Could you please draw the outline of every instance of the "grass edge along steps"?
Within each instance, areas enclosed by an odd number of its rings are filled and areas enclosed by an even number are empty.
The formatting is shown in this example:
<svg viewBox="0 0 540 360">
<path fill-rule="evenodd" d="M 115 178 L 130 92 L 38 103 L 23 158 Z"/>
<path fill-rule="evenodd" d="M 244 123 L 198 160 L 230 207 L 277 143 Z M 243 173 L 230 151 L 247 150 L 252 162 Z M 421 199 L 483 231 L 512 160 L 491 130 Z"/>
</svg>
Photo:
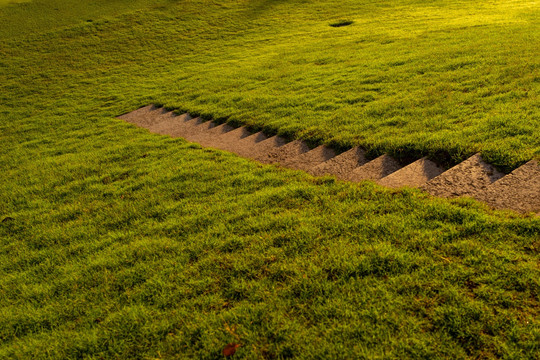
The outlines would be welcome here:
<svg viewBox="0 0 540 360">
<path fill-rule="evenodd" d="M 356 182 L 367 180 L 372 180 L 384 186 L 395 188 L 406 186 L 421 188 L 432 195 L 451 198 L 462 196 L 469 196 L 484 202 L 497 209 L 509 209 L 524 213 L 534 212 L 540 215 L 540 165 L 537 160 L 531 160 L 506 176 L 494 167 L 483 160 L 480 154 L 476 154 L 466 160 L 447 170 L 432 160 L 425 157 L 404 165 L 386 153 L 374 159 L 367 159 L 364 149 L 357 147 L 339 154 L 324 144 L 311 149 L 305 142 L 298 140 L 289 142 L 278 136 L 269 137 L 262 132 L 253 133 L 243 126 L 235 128 L 226 123 L 218 125 L 212 121 L 203 121 L 200 117 L 193 118 L 187 113 L 180 115 L 154 105 L 149 105 L 118 117 L 124 120 L 158 134 L 184 138 L 202 145 L 228 151 L 265 163 L 275 163 L 293 169 L 302 170 L 316 176 L 333 175 L 342 180 Z"/>
</svg>

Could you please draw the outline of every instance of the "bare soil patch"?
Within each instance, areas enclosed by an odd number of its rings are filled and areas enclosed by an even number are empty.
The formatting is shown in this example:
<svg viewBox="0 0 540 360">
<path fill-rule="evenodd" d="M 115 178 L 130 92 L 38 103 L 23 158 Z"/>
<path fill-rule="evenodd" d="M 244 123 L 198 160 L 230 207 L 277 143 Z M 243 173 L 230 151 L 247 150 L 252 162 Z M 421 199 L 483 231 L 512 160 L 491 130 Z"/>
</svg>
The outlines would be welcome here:
<svg viewBox="0 0 540 360">
<path fill-rule="evenodd" d="M 168 135 L 176 137 L 182 134 L 186 133 L 184 127 L 193 120 L 189 115 L 185 114 L 181 115 L 177 115 L 171 112 L 166 113 L 158 113 L 157 118 L 156 116 L 157 121 L 152 125 L 147 128 L 152 132 L 164 135 Z"/>
</svg>

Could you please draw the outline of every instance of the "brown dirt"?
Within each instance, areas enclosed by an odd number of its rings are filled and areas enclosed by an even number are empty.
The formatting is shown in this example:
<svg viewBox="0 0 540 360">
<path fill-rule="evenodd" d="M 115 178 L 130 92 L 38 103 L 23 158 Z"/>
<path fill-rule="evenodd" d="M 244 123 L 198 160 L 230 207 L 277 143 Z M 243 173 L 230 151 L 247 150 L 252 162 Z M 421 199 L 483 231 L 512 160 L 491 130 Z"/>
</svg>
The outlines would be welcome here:
<svg viewBox="0 0 540 360">
<path fill-rule="evenodd" d="M 484 190 L 495 181 L 505 176 L 498 171 L 491 165 L 484 162 L 478 153 L 465 161 L 457 165 L 431 180 L 421 187 L 423 189 L 432 195 L 444 197 L 475 196 Z"/>
<path fill-rule="evenodd" d="M 284 165 L 283 166 L 295 169 L 303 170 L 311 173 L 312 169 L 318 165 L 327 161 L 335 156 L 334 150 L 324 145 L 322 145 L 316 148 L 292 158 L 290 158 L 280 164 Z"/>
<path fill-rule="evenodd" d="M 365 151 L 358 147 L 356 147 L 332 158 L 325 162 L 318 165 L 312 169 L 311 173 L 317 176 L 330 175 L 334 175 L 338 178 L 343 180 L 347 179 L 352 171 L 356 168 L 363 165 L 368 161 L 365 158 Z"/>
<path fill-rule="evenodd" d="M 138 109 L 132 112 L 117 117 L 126 121 L 134 124 L 141 127 L 148 128 L 163 120 L 160 116 L 168 112 L 162 108 L 158 108 L 153 105 L 149 105 Z"/>
<path fill-rule="evenodd" d="M 359 182 L 365 180 L 378 180 L 402 168 L 402 166 L 393 158 L 388 155 L 383 155 L 353 170 L 348 178 L 349 181 Z"/>
<path fill-rule="evenodd" d="M 277 149 L 287 144 L 287 142 L 284 138 L 277 136 L 272 137 L 262 141 L 254 145 L 253 149 L 251 151 L 249 156 L 254 159 L 264 163 L 271 163 L 272 159 L 269 155 L 269 153 L 273 152 Z"/>
<path fill-rule="evenodd" d="M 147 129 L 152 132 L 164 135 L 169 135 L 173 137 L 183 137 L 192 142 L 196 136 L 214 127 L 214 123 L 210 121 L 204 122 L 199 118 L 192 119 L 188 114 L 177 115 L 162 108 L 157 108 L 153 104 L 118 117 L 126 121 Z"/>
<path fill-rule="evenodd" d="M 299 155 L 310 151 L 309 146 L 304 142 L 300 140 L 296 140 L 280 147 L 269 152 L 266 158 L 268 162 L 284 164 L 288 159 L 293 158 Z"/>
<path fill-rule="evenodd" d="M 269 138 L 262 132 L 258 132 L 240 140 L 237 145 L 232 151 L 237 154 L 245 157 L 252 158 L 256 153 L 255 149 L 257 144 L 264 141 Z"/>
<path fill-rule="evenodd" d="M 246 127 L 240 127 L 233 130 L 226 132 L 219 136 L 214 138 L 212 141 L 211 147 L 233 152 L 237 145 L 240 140 L 250 136 L 252 134 Z"/>
<path fill-rule="evenodd" d="M 540 212 L 540 165 L 537 160 L 532 160 L 490 185 L 481 193 L 476 196 L 477 199 L 484 201 L 494 208 L 501 209 L 511 209 L 525 213 L 530 212 Z"/>
<path fill-rule="evenodd" d="M 125 114 L 121 115 L 116 118 L 118 118 L 128 122 L 133 123 L 138 125 L 137 119 L 144 118 L 142 117 L 147 117 L 154 111 L 160 109 L 153 105 L 148 105 L 138 109 Z"/>
<path fill-rule="evenodd" d="M 428 181 L 444 172 L 444 169 L 440 167 L 432 161 L 431 161 L 426 158 L 422 158 L 385 177 L 377 182 L 381 185 L 396 188 L 406 186 L 416 187 L 420 186 Z"/>
<path fill-rule="evenodd" d="M 194 142 L 202 134 L 217 126 L 211 121 L 204 121 L 199 118 L 196 118 L 191 120 L 184 123 L 183 126 L 172 132 L 171 136 L 176 137 L 182 137 L 187 140 Z"/>
<path fill-rule="evenodd" d="M 171 112 L 168 112 L 157 115 L 157 121 L 153 124 L 146 127 L 152 132 L 163 135 L 169 135 L 173 137 L 178 137 L 182 131 L 184 126 L 193 121 L 189 115 L 185 114 L 179 116 Z"/>
<path fill-rule="evenodd" d="M 213 127 L 207 131 L 202 132 L 190 139 L 190 141 L 197 142 L 203 146 L 208 147 L 214 147 L 215 139 L 220 136 L 230 131 L 234 130 L 235 128 L 225 123 L 220 125 Z"/>
</svg>

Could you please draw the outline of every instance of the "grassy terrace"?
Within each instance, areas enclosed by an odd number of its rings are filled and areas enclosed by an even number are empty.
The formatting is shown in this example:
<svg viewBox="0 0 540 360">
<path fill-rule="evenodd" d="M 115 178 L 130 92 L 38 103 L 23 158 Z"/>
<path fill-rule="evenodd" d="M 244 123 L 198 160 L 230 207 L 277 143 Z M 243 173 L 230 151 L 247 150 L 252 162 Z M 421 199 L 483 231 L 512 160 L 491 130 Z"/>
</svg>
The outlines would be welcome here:
<svg viewBox="0 0 540 360">
<path fill-rule="evenodd" d="M 115 119 L 117 115 L 151 103 L 318 143 L 344 147 L 361 144 L 374 154 L 386 151 L 403 158 L 427 154 L 450 165 L 479 150 L 488 160 L 507 171 L 540 154 L 539 79 L 540 7 L 535 1 L 171 1 L 34 1 L 0 8 L 0 309 L 0 358 L 219 358 L 226 343 L 241 343 L 235 358 L 536 358 L 540 348 L 540 218 L 491 211 L 475 201 L 434 199 L 416 190 L 386 190 L 371 183 L 349 184 L 258 164 L 226 153 L 152 134 Z M 351 24 L 340 28 L 328 25 L 351 20 Z"/>
</svg>

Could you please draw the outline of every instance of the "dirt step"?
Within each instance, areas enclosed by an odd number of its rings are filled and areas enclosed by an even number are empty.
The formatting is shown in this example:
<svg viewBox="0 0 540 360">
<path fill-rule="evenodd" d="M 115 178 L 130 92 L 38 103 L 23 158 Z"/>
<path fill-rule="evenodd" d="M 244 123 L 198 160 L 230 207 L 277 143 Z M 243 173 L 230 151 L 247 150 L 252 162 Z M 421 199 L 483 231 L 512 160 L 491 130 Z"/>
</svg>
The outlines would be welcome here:
<svg viewBox="0 0 540 360">
<path fill-rule="evenodd" d="M 316 166 L 312 169 L 311 173 L 316 176 L 331 175 L 335 175 L 338 179 L 346 180 L 354 169 L 367 163 L 365 156 L 365 151 L 358 147 L 356 147 L 332 158 L 327 161 Z"/>
<path fill-rule="evenodd" d="M 351 181 L 357 182 L 365 180 L 377 180 L 381 179 L 402 168 L 398 161 L 390 156 L 385 154 L 353 170 L 348 177 L 348 180 Z"/>
<path fill-rule="evenodd" d="M 505 175 L 498 171 L 491 165 L 484 162 L 478 153 L 468 159 L 429 181 L 420 187 L 432 195 L 444 197 L 475 196 L 481 192 L 494 182 Z"/>
<path fill-rule="evenodd" d="M 303 170 L 311 173 L 312 169 L 318 165 L 327 161 L 332 158 L 336 155 L 334 150 L 325 145 L 321 145 L 309 151 L 299 155 L 295 157 L 290 158 L 280 164 L 288 168 Z"/>
<path fill-rule="evenodd" d="M 148 105 L 138 109 L 124 114 L 116 117 L 130 123 L 136 124 L 138 118 L 142 118 L 147 116 L 158 108 L 153 105 Z"/>
<path fill-rule="evenodd" d="M 521 212 L 538 212 L 540 215 L 540 164 L 537 160 L 532 160 L 488 186 L 485 190 L 475 196 L 479 200 L 486 202 L 491 206 L 498 209 L 510 209 Z"/>
<path fill-rule="evenodd" d="M 152 132 L 163 135 L 169 135 L 175 137 L 181 136 L 180 134 L 184 126 L 192 120 L 188 114 L 177 115 L 172 112 L 167 112 L 158 114 L 154 124 L 144 126 Z"/>
<path fill-rule="evenodd" d="M 214 126 L 207 131 L 200 132 L 200 133 L 190 139 L 190 141 L 196 142 L 206 147 L 214 147 L 215 141 L 216 138 L 230 131 L 234 130 L 234 128 L 228 124 L 224 123 L 224 124 Z"/>
<path fill-rule="evenodd" d="M 276 135 L 268 139 L 255 144 L 252 150 L 249 155 L 251 158 L 264 163 L 271 163 L 272 159 L 268 154 L 275 152 L 279 148 L 287 144 L 287 140 L 281 137 Z"/>
<path fill-rule="evenodd" d="M 196 142 L 196 139 L 202 134 L 207 132 L 217 126 L 211 121 L 204 121 L 200 118 L 196 118 L 191 120 L 190 120 L 183 123 L 182 126 L 177 128 L 177 131 L 171 134 L 171 136 L 176 137 L 181 137 L 187 140 L 192 142 Z"/>
<path fill-rule="evenodd" d="M 141 127 L 148 128 L 165 119 L 160 116 L 168 112 L 163 108 L 158 108 L 153 105 L 149 105 L 126 114 L 122 115 L 117 118 L 119 118 L 136 125 Z"/>
<path fill-rule="evenodd" d="M 245 127 L 240 127 L 233 130 L 226 132 L 219 136 L 214 138 L 213 143 L 209 146 L 223 150 L 234 152 L 234 149 L 237 148 L 239 141 L 252 135 L 254 135 Z"/>
<path fill-rule="evenodd" d="M 432 161 L 424 157 L 379 180 L 378 183 L 385 186 L 396 188 L 406 186 L 417 187 L 422 185 L 433 178 L 443 173 L 445 170 Z"/>
<path fill-rule="evenodd" d="M 255 149 L 257 144 L 264 141 L 269 138 L 262 132 L 258 132 L 240 140 L 232 151 L 237 154 L 244 157 L 253 158 Z"/>
<path fill-rule="evenodd" d="M 304 142 L 300 140 L 296 140 L 289 143 L 271 151 L 266 155 L 267 162 L 273 163 L 277 163 L 284 164 L 288 159 L 293 158 L 299 155 L 310 151 L 309 146 Z"/>
</svg>

